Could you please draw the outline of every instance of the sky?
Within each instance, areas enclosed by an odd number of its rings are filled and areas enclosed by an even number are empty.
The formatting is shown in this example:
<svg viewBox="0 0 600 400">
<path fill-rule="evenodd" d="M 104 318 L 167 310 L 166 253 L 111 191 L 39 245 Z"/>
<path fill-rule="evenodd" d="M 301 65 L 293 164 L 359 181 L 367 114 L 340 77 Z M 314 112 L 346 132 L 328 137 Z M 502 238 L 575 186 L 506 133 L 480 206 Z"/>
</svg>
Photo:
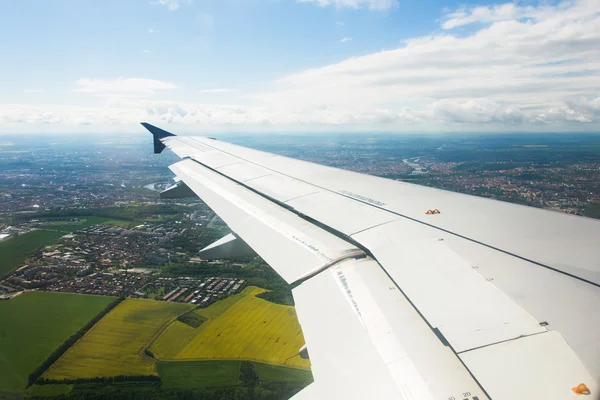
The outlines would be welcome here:
<svg viewBox="0 0 600 400">
<path fill-rule="evenodd" d="M 600 132 L 600 0 L 528 0 L 512 2 L 433 0 L 22 0 L 2 2 L 0 16 L 2 62 L 0 66 L 0 133 L 115 133 L 140 131 L 139 121 L 147 121 L 176 133 L 233 132 L 488 132 Z"/>
</svg>

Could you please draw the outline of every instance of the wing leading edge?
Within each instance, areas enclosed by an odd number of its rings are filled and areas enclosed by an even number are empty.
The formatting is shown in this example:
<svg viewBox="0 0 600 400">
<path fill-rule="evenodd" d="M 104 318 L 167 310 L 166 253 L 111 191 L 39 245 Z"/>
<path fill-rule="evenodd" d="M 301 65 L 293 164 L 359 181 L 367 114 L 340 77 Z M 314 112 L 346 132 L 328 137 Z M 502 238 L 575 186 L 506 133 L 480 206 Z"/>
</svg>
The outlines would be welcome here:
<svg viewBox="0 0 600 400">
<path fill-rule="evenodd" d="M 591 258 L 600 259 L 600 252 L 588 235 L 600 237 L 600 223 L 583 218 L 563 219 L 565 216 L 478 198 L 404 184 L 299 161 L 204 138 L 176 136 L 147 124 L 155 139 L 184 159 L 171 167 L 178 177 L 224 219 L 225 223 L 288 282 L 297 284 L 293 292 L 311 360 L 315 382 L 299 394 L 298 398 L 360 398 L 451 399 L 520 398 L 576 398 L 572 388 L 583 382 L 596 394 L 600 372 L 600 342 L 595 334 L 600 326 L 599 266 Z M 462 226 L 458 215 L 433 220 L 416 214 L 417 208 L 432 207 L 465 215 Z M 471 211 L 488 222 L 497 222 L 499 233 L 475 224 L 459 200 L 471 207 Z M 544 247 L 530 230 L 530 222 L 544 221 L 539 235 L 549 244 L 561 244 L 544 255 Z M 568 250 L 557 233 L 561 225 L 581 242 L 568 241 Z M 505 217 L 507 212 L 517 210 L 518 222 Z M 513 244 L 523 236 L 525 244 Z M 367 394 L 362 392 L 364 385 L 371 388 Z"/>
</svg>

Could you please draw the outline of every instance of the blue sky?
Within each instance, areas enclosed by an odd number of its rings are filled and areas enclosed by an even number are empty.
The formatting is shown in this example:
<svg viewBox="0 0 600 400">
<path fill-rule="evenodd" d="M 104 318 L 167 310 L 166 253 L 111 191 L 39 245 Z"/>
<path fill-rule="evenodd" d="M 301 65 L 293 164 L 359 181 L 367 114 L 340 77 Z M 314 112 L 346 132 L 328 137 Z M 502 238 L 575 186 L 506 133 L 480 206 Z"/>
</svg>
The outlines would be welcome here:
<svg viewBox="0 0 600 400">
<path fill-rule="evenodd" d="M 139 120 L 148 120 L 178 132 L 293 131 L 498 131 L 598 131 L 600 123 L 600 0 L 499 2 L 413 1 L 391 0 L 149 0 L 91 1 L 27 0 L 4 3 L 0 15 L 3 58 L 0 69 L 0 132 L 131 132 Z"/>
</svg>

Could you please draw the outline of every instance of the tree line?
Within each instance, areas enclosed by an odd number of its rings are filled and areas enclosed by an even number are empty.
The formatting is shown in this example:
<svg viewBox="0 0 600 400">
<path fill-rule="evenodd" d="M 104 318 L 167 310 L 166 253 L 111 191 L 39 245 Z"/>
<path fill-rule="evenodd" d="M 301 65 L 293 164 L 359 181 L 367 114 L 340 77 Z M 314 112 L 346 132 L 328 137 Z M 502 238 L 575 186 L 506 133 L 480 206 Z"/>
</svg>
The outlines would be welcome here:
<svg viewBox="0 0 600 400">
<path fill-rule="evenodd" d="M 73 384 L 96 383 L 107 385 L 124 382 L 161 382 L 160 376 L 148 375 L 141 375 L 137 376 L 131 375 L 117 375 L 119 376 L 101 377 L 80 378 L 72 379 L 49 379 L 41 377 L 34 382 L 41 385 L 50 384 Z"/>
<path fill-rule="evenodd" d="M 88 387 L 76 385 L 70 393 L 58 395 L 52 398 L 58 400 L 147 400 L 152 399 L 173 400 L 286 400 L 290 398 L 302 389 L 304 385 L 280 382 L 266 383 L 250 387 L 243 385 L 235 387 L 208 390 L 196 389 L 166 389 L 160 386 L 151 386 L 137 385 L 133 387 L 121 386 L 122 385 L 112 386 Z M 31 400 L 47 400 L 48 397 L 32 397 Z"/>
<path fill-rule="evenodd" d="M 144 205 L 134 206 L 114 207 L 98 208 L 78 209 L 56 210 L 33 214 L 17 215 L 13 219 L 20 221 L 34 219 L 42 217 L 46 218 L 50 217 L 55 218 L 67 218 L 93 216 L 118 219 L 131 220 L 149 217 L 156 214 L 167 215 L 176 215 L 185 212 L 189 212 L 189 208 L 173 204 L 164 204 L 160 205 Z"/>
<path fill-rule="evenodd" d="M 93 318 L 83 327 L 74 334 L 72 335 L 64 342 L 45 360 L 33 372 L 29 374 L 28 381 L 28 387 L 35 383 L 38 383 L 38 381 L 45 371 L 53 364 L 71 347 L 82 337 L 99 321 L 108 313 L 124 300 L 125 300 L 125 297 L 119 297 Z"/>
</svg>

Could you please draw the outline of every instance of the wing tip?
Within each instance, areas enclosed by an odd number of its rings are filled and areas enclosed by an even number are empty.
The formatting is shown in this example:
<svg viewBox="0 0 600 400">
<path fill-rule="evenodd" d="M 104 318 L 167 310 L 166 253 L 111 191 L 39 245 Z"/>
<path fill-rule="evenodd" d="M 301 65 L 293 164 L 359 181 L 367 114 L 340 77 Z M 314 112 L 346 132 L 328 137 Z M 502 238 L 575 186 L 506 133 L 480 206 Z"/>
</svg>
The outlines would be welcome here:
<svg viewBox="0 0 600 400">
<path fill-rule="evenodd" d="M 176 136 L 169 132 L 155 126 L 146 122 L 141 122 L 141 125 L 149 131 L 153 135 L 154 143 L 154 154 L 160 154 L 164 150 L 166 146 L 164 144 L 160 139 L 171 136 Z"/>
</svg>

